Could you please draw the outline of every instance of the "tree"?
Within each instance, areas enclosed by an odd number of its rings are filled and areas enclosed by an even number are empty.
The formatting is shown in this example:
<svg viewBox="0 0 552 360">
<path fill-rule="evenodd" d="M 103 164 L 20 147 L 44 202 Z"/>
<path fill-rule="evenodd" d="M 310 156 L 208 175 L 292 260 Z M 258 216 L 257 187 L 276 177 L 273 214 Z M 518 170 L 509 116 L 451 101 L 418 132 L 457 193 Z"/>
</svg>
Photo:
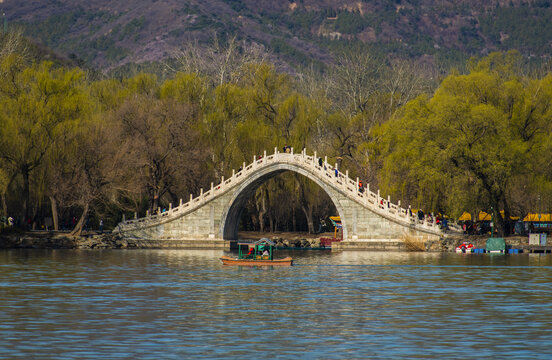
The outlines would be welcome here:
<svg viewBox="0 0 552 360">
<path fill-rule="evenodd" d="M 221 40 L 215 32 L 212 36 L 212 42 L 207 46 L 201 46 L 196 43 L 187 43 L 176 55 L 179 66 L 176 70 L 184 73 L 201 75 L 206 77 L 212 81 L 215 86 L 219 86 L 226 83 L 237 83 L 244 75 L 243 71 L 245 66 L 249 64 L 258 64 L 264 62 L 266 55 L 263 49 L 254 46 L 243 41 L 238 41 L 235 36 L 233 37 Z"/>
<path fill-rule="evenodd" d="M 63 134 L 62 126 L 78 121 L 88 110 L 88 101 L 83 87 L 84 73 L 78 69 L 68 70 L 61 68 L 54 68 L 51 62 L 43 62 L 24 69 L 19 68 L 13 57 L 9 57 L 1 63 L 3 77 L 0 87 L 0 101 L 2 110 L 0 117 L 3 125 L 0 129 L 0 155 L 12 170 L 21 176 L 23 181 L 22 201 L 23 214 L 27 220 L 30 216 L 30 179 L 35 169 L 41 165 L 51 147 Z"/>
<path fill-rule="evenodd" d="M 552 114 L 552 95 L 550 84 L 550 75 L 542 79 L 530 79 L 516 74 L 513 67 L 501 66 L 512 62 L 512 54 L 492 55 L 475 64 L 468 75 L 451 75 L 446 78 L 432 97 L 421 96 L 408 104 L 404 112 L 379 130 L 385 138 L 382 182 L 389 191 L 414 187 L 421 203 L 458 214 L 466 206 L 488 210 L 493 209 L 498 227 L 502 233 L 509 233 L 508 221 L 511 212 L 513 184 L 519 184 L 520 178 L 534 179 L 543 169 L 535 173 L 537 153 L 549 142 L 550 125 L 548 120 Z M 475 202 L 470 204 L 465 201 L 457 202 L 459 193 L 479 193 L 484 195 L 476 199 L 464 195 L 463 200 L 470 199 Z M 504 209 L 504 218 L 497 215 L 500 209 Z"/>
</svg>

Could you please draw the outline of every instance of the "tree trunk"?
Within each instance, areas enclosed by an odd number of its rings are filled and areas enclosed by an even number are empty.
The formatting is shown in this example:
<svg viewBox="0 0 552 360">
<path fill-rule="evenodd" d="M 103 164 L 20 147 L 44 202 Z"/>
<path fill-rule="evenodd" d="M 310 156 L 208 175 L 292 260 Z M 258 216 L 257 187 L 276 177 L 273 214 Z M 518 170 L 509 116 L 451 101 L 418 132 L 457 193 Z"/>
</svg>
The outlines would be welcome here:
<svg viewBox="0 0 552 360">
<path fill-rule="evenodd" d="M 21 172 L 23 179 L 23 212 L 25 219 L 25 225 L 27 225 L 30 217 L 29 209 L 30 197 L 29 172 L 29 168 L 26 164 L 21 167 Z"/>
<path fill-rule="evenodd" d="M 512 225 L 510 217 L 510 211 L 509 206 L 504 193 L 502 195 L 502 200 L 504 212 L 504 223 L 505 221 L 504 234 L 505 236 L 510 235 L 512 232 Z"/>
<path fill-rule="evenodd" d="M 80 236 L 84 223 L 86 217 L 88 212 L 89 206 L 89 205 L 87 202 L 85 205 L 81 216 L 75 227 L 70 234 L 70 235 L 75 236 Z"/>
<path fill-rule="evenodd" d="M 8 216 L 7 204 L 6 199 L 6 194 L 4 191 L 0 196 L 1 197 L 2 207 L 3 215 L 6 216 L 7 219 Z"/>
<path fill-rule="evenodd" d="M 53 224 L 54 230 L 57 231 L 59 230 L 59 224 L 57 207 L 57 203 L 54 197 L 52 196 L 49 197 L 51 203 L 51 207 Z"/>
<path fill-rule="evenodd" d="M 258 207 L 258 212 L 259 230 L 260 232 L 264 232 L 265 231 L 264 226 L 264 219 L 265 209 L 264 202 L 264 198 L 260 201 L 262 202 L 261 206 Z"/>
<path fill-rule="evenodd" d="M 492 214 L 492 218 L 498 235 L 503 236 L 507 235 L 507 228 L 505 219 L 506 217 L 506 213 L 504 219 L 500 213 L 500 205 L 501 205 L 499 200 L 503 197 L 504 194 L 496 194 L 489 190 L 490 196 L 491 205 L 493 209 Z"/>
<path fill-rule="evenodd" d="M 313 209 L 312 205 L 309 204 L 307 207 L 303 206 L 301 207 L 303 211 L 307 221 L 308 228 L 308 232 L 311 234 L 315 233 L 314 232 L 314 224 L 312 215 Z"/>
</svg>

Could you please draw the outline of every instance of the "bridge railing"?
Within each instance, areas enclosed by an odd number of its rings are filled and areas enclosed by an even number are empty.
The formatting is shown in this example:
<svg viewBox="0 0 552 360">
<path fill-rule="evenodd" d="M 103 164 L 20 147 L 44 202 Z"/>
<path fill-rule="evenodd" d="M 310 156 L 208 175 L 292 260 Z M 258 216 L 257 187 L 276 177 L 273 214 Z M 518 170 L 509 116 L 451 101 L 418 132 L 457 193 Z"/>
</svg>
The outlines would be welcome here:
<svg viewBox="0 0 552 360">
<path fill-rule="evenodd" d="M 307 155 L 305 149 L 300 153 L 288 152 L 280 152 L 275 148 L 273 154 L 267 155 L 266 151 L 260 156 L 254 156 L 252 162 L 248 165 L 244 162 L 240 171 L 232 170 L 232 176 L 227 179 L 223 177 L 218 185 L 211 184 L 211 188 L 205 192 L 201 188 L 199 196 L 195 197 L 191 194 L 189 202 L 183 203 L 182 198 L 179 205 L 173 208 L 171 203 L 167 212 L 159 210 L 153 214 L 147 213 L 146 217 L 129 220 L 123 220 L 120 226 L 124 228 L 137 228 L 154 225 L 198 208 L 247 179 L 249 174 L 257 171 L 262 168 L 274 163 L 288 163 L 297 165 L 318 176 L 323 181 L 329 184 L 360 204 L 383 216 L 394 220 L 405 225 L 434 232 L 440 231 L 434 221 L 420 220 L 407 209 L 400 207 L 400 202 L 396 204 L 391 203 L 390 198 L 386 199 L 380 196 L 380 191 L 372 192 L 367 184 L 366 188 L 359 189 L 359 178 L 355 180 L 348 177 L 348 172 L 336 171 L 337 165 L 333 166 L 327 162 L 327 157 L 320 163 L 322 159 L 316 156 L 316 152 L 312 155 Z"/>
</svg>

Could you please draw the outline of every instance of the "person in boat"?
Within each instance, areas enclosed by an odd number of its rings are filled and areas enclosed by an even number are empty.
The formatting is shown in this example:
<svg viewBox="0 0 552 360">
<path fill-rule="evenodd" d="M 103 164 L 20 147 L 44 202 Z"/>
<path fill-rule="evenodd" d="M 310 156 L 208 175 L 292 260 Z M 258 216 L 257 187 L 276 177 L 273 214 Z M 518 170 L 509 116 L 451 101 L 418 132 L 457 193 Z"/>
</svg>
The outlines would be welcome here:
<svg viewBox="0 0 552 360">
<path fill-rule="evenodd" d="M 253 258 L 254 256 L 254 247 L 250 247 L 252 248 L 249 248 L 249 252 L 246 254 L 245 258 Z"/>
</svg>

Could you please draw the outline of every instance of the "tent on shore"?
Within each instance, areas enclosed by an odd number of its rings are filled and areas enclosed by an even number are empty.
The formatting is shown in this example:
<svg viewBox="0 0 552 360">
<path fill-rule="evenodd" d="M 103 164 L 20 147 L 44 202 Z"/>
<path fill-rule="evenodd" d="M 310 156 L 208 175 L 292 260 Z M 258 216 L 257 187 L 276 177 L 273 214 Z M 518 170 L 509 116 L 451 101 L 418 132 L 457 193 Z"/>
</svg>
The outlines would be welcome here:
<svg viewBox="0 0 552 360">
<path fill-rule="evenodd" d="M 525 222 L 552 222 L 552 214 L 531 213 L 530 213 L 522 220 Z"/>
<path fill-rule="evenodd" d="M 472 217 L 470 213 L 466 212 L 465 212 L 457 219 L 460 221 L 471 221 L 472 219 Z"/>
</svg>

